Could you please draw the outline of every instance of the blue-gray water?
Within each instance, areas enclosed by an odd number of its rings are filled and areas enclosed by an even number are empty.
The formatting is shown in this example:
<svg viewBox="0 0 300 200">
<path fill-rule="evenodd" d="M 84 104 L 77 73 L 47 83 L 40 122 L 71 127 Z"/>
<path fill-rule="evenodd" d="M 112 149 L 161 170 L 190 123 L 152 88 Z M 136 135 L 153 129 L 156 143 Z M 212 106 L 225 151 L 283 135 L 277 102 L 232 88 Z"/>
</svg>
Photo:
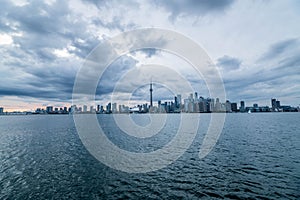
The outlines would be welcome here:
<svg viewBox="0 0 300 200">
<path fill-rule="evenodd" d="M 102 164 L 93 157 L 89 153 L 82 144 L 76 132 L 72 116 L 64 115 L 8 116 L 0 116 L 0 199 L 121 199 L 125 198 L 140 199 L 193 199 L 204 198 L 263 199 L 300 199 L 300 113 L 269 113 L 247 114 L 227 114 L 223 131 L 214 149 L 208 156 L 201 160 L 198 157 L 206 126 L 201 126 L 195 140 L 185 154 L 172 164 L 160 170 L 143 174 L 130 174 L 114 170 Z M 106 131 L 109 138 L 120 147 L 132 151 L 142 151 L 147 152 L 162 147 L 176 132 L 179 115 L 168 115 L 167 128 L 152 140 L 147 138 L 144 143 L 122 134 L 113 122 L 113 115 L 98 115 L 99 120 Z M 147 123 L 147 115 L 139 115 L 137 123 Z M 206 122 L 210 115 L 202 114 L 202 121 Z"/>
</svg>

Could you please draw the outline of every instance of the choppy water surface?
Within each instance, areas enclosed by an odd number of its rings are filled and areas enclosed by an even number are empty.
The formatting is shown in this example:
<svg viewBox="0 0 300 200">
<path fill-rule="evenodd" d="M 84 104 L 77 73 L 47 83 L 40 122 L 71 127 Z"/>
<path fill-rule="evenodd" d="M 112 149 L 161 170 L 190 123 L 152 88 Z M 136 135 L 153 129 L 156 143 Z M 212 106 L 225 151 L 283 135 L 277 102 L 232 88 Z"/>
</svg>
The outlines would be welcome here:
<svg viewBox="0 0 300 200">
<path fill-rule="evenodd" d="M 201 115 L 200 126 L 197 136 L 193 143 L 183 156 L 167 167 L 160 170 L 143 174 L 130 174 L 114 170 L 102 164 L 93 157 L 89 153 L 82 144 L 76 131 L 72 116 L 45 115 L 35 116 L 0 116 L 0 199 L 65 199 L 74 198 L 97 199 L 119 199 L 128 198 L 139 199 L 143 198 L 150 199 L 175 199 L 179 198 L 190 199 L 206 198 L 265 199 L 300 199 L 300 113 L 277 113 L 237 114 L 227 114 L 226 120 L 221 137 L 211 153 L 203 159 L 199 159 L 198 154 L 207 126 L 206 122 L 210 119 L 210 114 Z M 137 139 L 120 132 L 113 120 L 112 115 L 98 115 L 99 120 L 109 139 L 121 148 L 131 151 L 142 152 L 147 152 L 155 150 L 165 145 L 176 133 L 181 115 L 168 115 L 166 127 L 159 134 L 145 140 Z M 136 124 L 143 125 L 149 123 L 148 115 L 135 115 Z"/>
</svg>

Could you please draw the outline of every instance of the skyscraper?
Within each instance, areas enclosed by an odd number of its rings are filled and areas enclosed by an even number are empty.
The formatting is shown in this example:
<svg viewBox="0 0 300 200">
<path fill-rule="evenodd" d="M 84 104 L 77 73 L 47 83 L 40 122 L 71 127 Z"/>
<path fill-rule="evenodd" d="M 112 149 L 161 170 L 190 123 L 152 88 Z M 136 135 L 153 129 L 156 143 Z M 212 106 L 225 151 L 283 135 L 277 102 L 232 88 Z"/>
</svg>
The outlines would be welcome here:
<svg viewBox="0 0 300 200">
<path fill-rule="evenodd" d="M 47 114 L 48 113 L 52 113 L 53 111 L 53 106 L 47 106 L 46 109 Z"/>
<path fill-rule="evenodd" d="M 182 104 L 181 95 L 182 94 L 177 94 L 177 100 L 179 109 L 181 105 Z"/>
<path fill-rule="evenodd" d="M 83 105 L 83 112 L 87 112 L 87 106 L 85 105 Z"/>
<path fill-rule="evenodd" d="M 276 108 L 276 99 L 271 99 L 271 103 L 272 109 L 274 112 Z"/>
<path fill-rule="evenodd" d="M 195 92 L 194 97 L 194 101 L 197 102 L 198 102 L 198 94 L 199 93 Z"/>
<path fill-rule="evenodd" d="M 278 99 L 276 102 L 276 108 L 280 108 L 280 101 Z"/>
<path fill-rule="evenodd" d="M 153 105 L 152 98 L 153 87 L 152 89 L 152 81 L 151 79 L 150 86 L 150 107 L 154 106 Z"/>
<path fill-rule="evenodd" d="M 245 103 L 246 102 L 242 101 L 240 103 L 240 112 L 245 112 Z"/>
</svg>

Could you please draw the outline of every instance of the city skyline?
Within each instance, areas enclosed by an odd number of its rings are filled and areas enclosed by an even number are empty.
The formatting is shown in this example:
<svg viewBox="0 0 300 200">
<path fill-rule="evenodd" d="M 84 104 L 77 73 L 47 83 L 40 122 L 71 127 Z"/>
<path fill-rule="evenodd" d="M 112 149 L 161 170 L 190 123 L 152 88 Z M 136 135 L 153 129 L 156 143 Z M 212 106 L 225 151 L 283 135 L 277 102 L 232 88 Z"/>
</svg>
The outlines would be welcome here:
<svg viewBox="0 0 300 200">
<path fill-rule="evenodd" d="M 239 103 L 238 112 L 241 107 L 248 108 L 263 107 L 267 107 L 271 109 L 270 111 L 274 111 L 275 108 L 279 108 L 281 105 L 281 101 L 278 99 L 272 97 L 266 104 L 261 104 L 254 102 L 249 103 L 242 99 L 237 101 L 230 101 L 229 99 L 221 100 L 217 97 L 216 98 L 212 97 L 204 97 L 198 94 L 198 92 L 190 93 L 187 98 L 183 99 L 181 94 L 173 95 L 172 98 L 164 98 L 160 99 L 154 95 L 154 99 L 157 99 L 153 103 L 153 91 L 154 91 L 152 79 L 149 85 L 149 98 L 147 102 L 147 100 L 133 101 L 127 101 L 128 104 L 118 101 L 114 102 L 113 100 L 104 102 L 96 101 L 92 103 L 81 103 L 78 105 L 70 103 L 52 104 L 48 104 L 38 105 L 29 109 L 23 110 L 15 110 L 7 109 L 2 105 L 0 103 L 0 113 L 11 112 L 37 112 L 37 110 L 43 111 L 47 111 L 47 108 L 51 108 L 51 112 L 57 111 L 61 111 L 70 112 L 70 110 L 73 106 L 81 112 L 88 112 L 89 107 L 91 112 L 91 110 L 99 111 L 99 107 L 102 106 L 105 111 L 109 103 L 111 108 L 113 104 L 121 106 L 125 106 L 129 109 L 133 108 L 137 108 L 138 106 L 142 107 L 146 105 L 149 110 L 150 107 L 154 107 L 158 108 L 160 104 L 173 103 L 176 105 L 178 101 L 180 106 L 185 106 L 185 101 L 200 102 L 200 100 L 212 100 L 214 104 L 215 101 L 220 102 L 224 110 L 217 110 L 226 112 L 226 102 L 237 104 Z M 295 106 L 288 103 L 284 102 L 284 106 L 289 106 L 293 108 L 298 108 L 299 111 L 300 104 Z M 179 109 L 182 112 L 189 112 L 183 107 Z M 119 113 L 120 108 L 116 109 Z M 241 112 L 248 111 L 249 110 L 245 110 Z M 191 111 L 194 112 L 199 112 L 197 111 Z"/>
<path fill-rule="evenodd" d="M 39 1 L 29 2 L 25 0 L 5 0 L 1 2 L 0 15 L 0 105 L 10 111 L 17 110 L 24 110 L 49 105 L 72 105 L 72 91 L 77 73 L 89 53 L 100 43 L 111 38 L 120 33 L 140 28 L 154 27 L 172 30 L 180 33 L 190 38 L 203 47 L 214 63 L 222 78 L 226 92 L 227 98 L 235 102 L 242 98 L 250 104 L 256 103 L 260 105 L 269 104 L 269 99 L 276 98 L 293 106 L 299 106 L 300 93 L 299 72 L 300 29 L 298 25 L 300 17 L 299 9 L 300 5 L 298 1 L 238 1 L 232 0 L 210 1 L 171 1 L 167 3 L 163 2 L 139 1 L 134 0 L 129 3 L 120 2 L 92 1 L 77 0 L 65 2 L 53 1 Z M 182 59 L 170 53 L 155 49 L 145 49 L 123 55 L 109 67 L 99 82 L 96 99 L 102 102 L 108 102 L 118 80 L 127 72 L 132 69 L 140 69 L 144 65 L 153 63 L 171 67 L 188 81 L 195 91 L 199 91 L 204 96 L 210 96 L 202 76 L 196 75 L 190 65 Z M 123 96 L 128 94 L 130 90 L 137 89 L 124 84 L 116 94 L 116 98 L 124 102 Z M 174 85 L 179 88 L 181 84 L 176 80 L 166 79 L 166 85 Z M 145 97 L 137 94 L 134 97 L 136 102 L 142 102 Z M 137 85 L 145 81 L 141 75 L 136 77 Z M 158 88 L 156 92 L 164 95 L 164 88 Z M 159 73 L 158 76 L 165 77 L 166 73 Z"/>
<path fill-rule="evenodd" d="M 255 103 L 251 106 L 247 105 L 243 99 L 238 102 L 231 102 L 227 100 L 223 102 L 218 98 L 198 96 L 198 92 L 190 93 L 187 98 L 183 99 L 181 94 L 177 94 L 172 100 L 158 100 L 156 105 L 153 102 L 153 85 L 152 78 L 149 85 L 149 101 L 141 104 L 137 104 L 133 106 L 115 103 L 110 101 L 106 104 L 93 103 L 88 105 L 83 103 L 84 104 L 77 105 L 73 104 L 69 106 L 53 106 L 49 105 L 44 108 L 39 107 L 34 110 L 28 110 L 22 113 L 31 114 L 58 114 L 91 113 L 105 114 L 118 113 L 171 113 L 213 113 L 224 112 L 228 113 L 233 112 L 300 112 L 300 106 L 295 107 L 288 105 L 282 105 L 279 99 L 272 98 L 270 106 L 266 105 L 261 106 Z M 17 111 L 10 112 L 4 110 L 4 107 L 0 107 L 0 115 L 14 113 L 18 114 L 23 112 Z"/>
</svg>

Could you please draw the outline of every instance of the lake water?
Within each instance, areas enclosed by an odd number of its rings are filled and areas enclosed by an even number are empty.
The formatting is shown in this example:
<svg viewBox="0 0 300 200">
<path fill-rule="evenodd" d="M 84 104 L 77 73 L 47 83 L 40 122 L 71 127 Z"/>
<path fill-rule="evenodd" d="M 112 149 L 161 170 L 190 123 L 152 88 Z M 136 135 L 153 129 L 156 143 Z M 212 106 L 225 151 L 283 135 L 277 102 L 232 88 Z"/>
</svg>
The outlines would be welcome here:
<svg viewBox="0 0 300 200">
<path fill-rule="evenodd" d="M 0 116 L 0 199 L 129 199 L 197 199 L 201 198 L 266 199 L 300 199 L 300 113 L 255 113 L 251 114 L 237 113 L 227 114 L 222 133 L 217 143 L 211 152 L 203 160 L 198 157 L 199 151 L 207 128 L 205 124 L 211 115 L 202 113 L 200 123 L 202 123 L 192 144 L 178 160 L 164 168 L 153 172 L 132 174 L 112 169 L 101 163 L 88 152 L 80 140 L 76 130 L 72 116 L 66 115 L 5 116 Z M 167 115 L 166 127 L 157 135 L 150 138 L 138 139 L 123 133 L 117 128 L 112 115 L 97 115 L 98 119 L 110 140 L 121 148 L 134 152 L 149 152 L 163 147 L 176 133 L 180 118 L 178 114 Z M 133 115 L 139 125 L 147 124 L 149 119 L 147 115 Z"/>
</svg>

